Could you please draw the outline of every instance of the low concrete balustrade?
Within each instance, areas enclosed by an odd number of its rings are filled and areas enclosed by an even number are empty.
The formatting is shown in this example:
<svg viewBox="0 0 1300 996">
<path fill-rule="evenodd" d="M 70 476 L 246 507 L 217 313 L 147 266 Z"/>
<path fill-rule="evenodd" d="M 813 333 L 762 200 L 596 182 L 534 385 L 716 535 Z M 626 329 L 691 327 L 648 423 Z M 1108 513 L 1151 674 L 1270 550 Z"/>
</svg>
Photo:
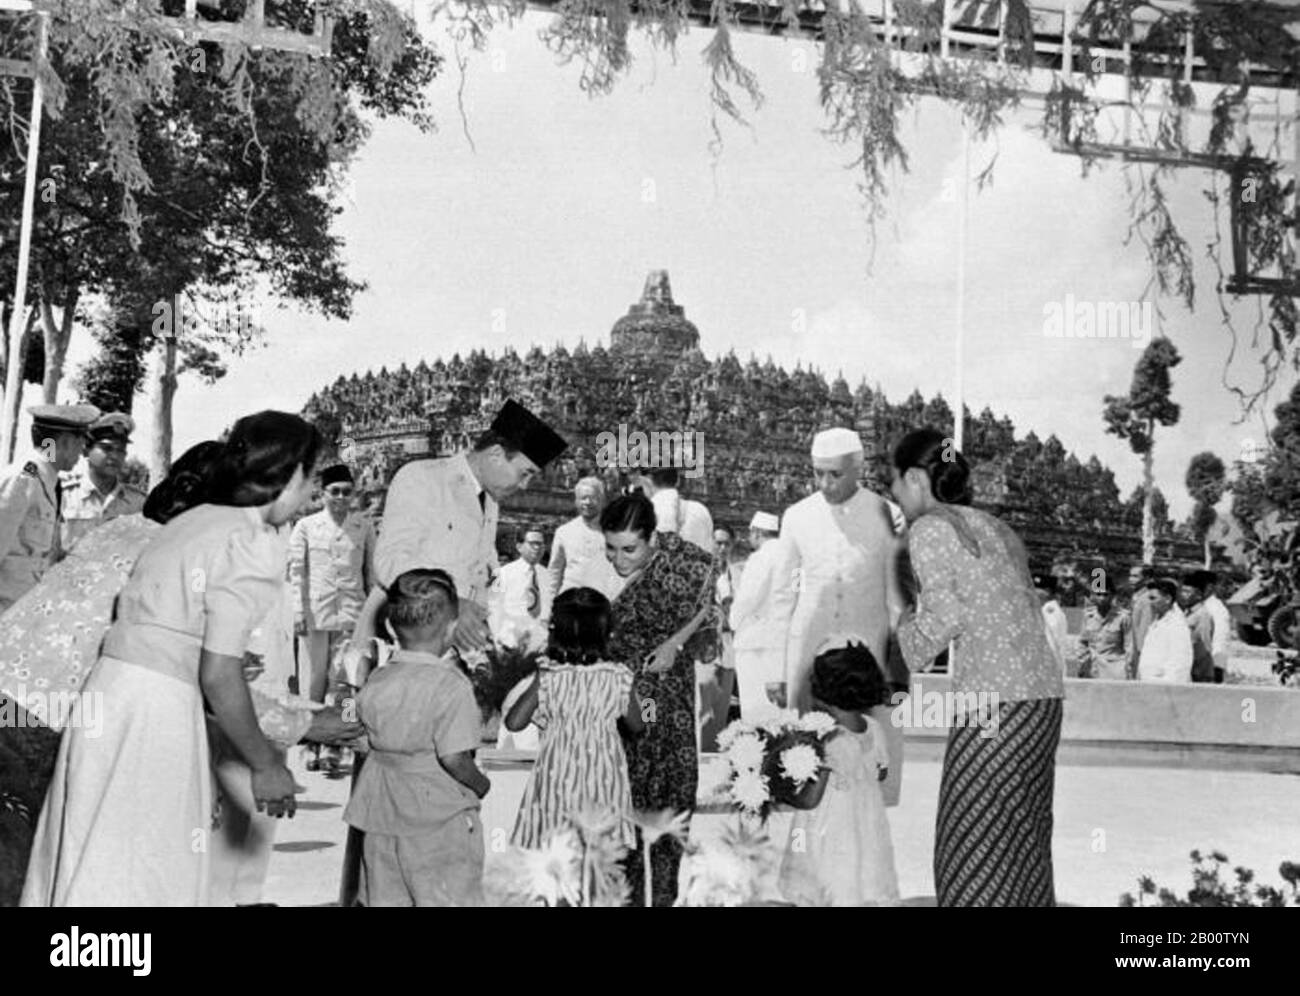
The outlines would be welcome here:
<svg viewBox="0 0 1300 996">
<path fill-rule="evenodd" d="M 1177 684 L 1067 678 L 1060 760 L 1066 763 L 1204 767 L 1300 773 L 1300 689 L 1247 685 Z M 894 714 L 905 731 L 909 757 L 913 755 L 912 745 L 941 748 L 954 716 L 975 703 L 953 693 L 950 675 L 914 674 L 912 693 Z"/>
</svg>

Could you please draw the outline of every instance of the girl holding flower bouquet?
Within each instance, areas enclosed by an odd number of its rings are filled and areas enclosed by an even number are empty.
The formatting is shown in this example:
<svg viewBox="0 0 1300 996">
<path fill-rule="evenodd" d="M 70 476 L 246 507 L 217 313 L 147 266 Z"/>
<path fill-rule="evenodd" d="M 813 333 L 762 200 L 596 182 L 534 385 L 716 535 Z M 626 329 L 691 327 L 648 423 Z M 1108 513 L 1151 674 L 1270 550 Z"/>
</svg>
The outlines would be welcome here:
<svg viewBox="0 0 1300 996">
<path fill-rule="evenodd" d="M 790 802 L 797 809 L 780 872 L 780 888 L 786 899 L 799 905 L 861 906 L 898 904 L 899 893 L 882 787 L 888 764 L 882 730 L 866 713 L 888 697 L 876 659 L 864 644 L 852 642 L 820 653 L 814 661 L 811 688 L 815 708 L 830 714 L 839 728 L 826 742 L 826 767 Z"/>
<path fill-rule="evenodd" d="M 524 729 L 530 721 L 542 729 L 537 758 L 523 795 L 511 842 L 526 848 L 540 848 L 557 831 L 568 827 L 572 818 L 600 814 L 614 822 L 619 840 L 630 849 L 636 842 L 627 762 L 617 726 L 620 718 L 632 733 L 643 728 L 631 669 L 606 659 L 612 606 L 604 596 L 592 588 L 580 587 L 561 593 L 553 602 L 549 644 L 530 685 L 506 713 L 504 724 L 511 732 Z"/>
</svg>

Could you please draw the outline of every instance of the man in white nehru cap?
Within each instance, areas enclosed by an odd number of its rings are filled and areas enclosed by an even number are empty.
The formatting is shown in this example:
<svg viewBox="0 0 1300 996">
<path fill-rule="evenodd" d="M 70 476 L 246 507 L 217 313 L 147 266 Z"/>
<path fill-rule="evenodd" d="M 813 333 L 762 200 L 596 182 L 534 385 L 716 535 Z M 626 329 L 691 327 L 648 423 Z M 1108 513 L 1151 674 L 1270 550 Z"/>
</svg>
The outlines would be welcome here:
<svg viewBox="0 0 1300 996">
<path fill-rule="evenodd" d="M 750 524 L 749 537 L 752 550 L 736 587 L 730 610 L 730 622 L 735 635 L 733 644 L 742 718 L 749 722 L 766 711 L 775 711 L 776 706 L 768 696 L 768 686 L 777 686 L 784 682 L 786 627 L 789 616 L 789 598 L 784 598 L 789 584 L 776 576 L 779 521 L 773 513 L 755 512 Z"/>
<path fill-rule="evenodd" d="M 889 637 L 905 602 L 898 569 L 902 543 L 897 533 L 890 503 L 860 486 L 865 454 L 858 433 L 846 428 L 832 428 L 815 435 L 811 455 L 818 491 L 789 507 L 783 517 L 775 567 L 789 621 L 784 667 L 788 705 L 805 711 L 811 707 L 811 670 L 818 646 L 831 634 L 845 632 L 861 633 L 889 683 L 899 684 L 900 675 L 889 675 Z M 889 775 L 883 787 L 888 805 L 898 803 L 902 760 L 902 734 L 890 720 L 890 708 L 883 704 L 872 712 L 885 731 L 890 757 Z"/>
</svg>

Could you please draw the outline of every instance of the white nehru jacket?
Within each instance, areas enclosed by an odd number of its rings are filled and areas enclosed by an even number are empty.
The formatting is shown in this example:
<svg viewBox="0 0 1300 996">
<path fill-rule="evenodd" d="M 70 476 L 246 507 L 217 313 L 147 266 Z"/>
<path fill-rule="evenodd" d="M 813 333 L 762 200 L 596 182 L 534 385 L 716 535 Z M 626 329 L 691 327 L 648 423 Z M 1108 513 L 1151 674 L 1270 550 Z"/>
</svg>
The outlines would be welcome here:
<svg viewBox="0 0 1300 996">
<path fill-rule="evenodd" d="M 777 585 L 791 593 L 790 627 L 786 645 L 785 670 L 791 706 L 808 709 L 810 672 L 816 648 L 827 636 L 839 632 L 860 633 L 883 668 L 891 625 L 901 612 L 903 597 L 897 573 L 897 560 L 900 547 L 889 502 L 860 487 L 849 500 L 832 506 L 819 491 L 803 499 L 785 511 L 777 550 Z"/>
</svg>

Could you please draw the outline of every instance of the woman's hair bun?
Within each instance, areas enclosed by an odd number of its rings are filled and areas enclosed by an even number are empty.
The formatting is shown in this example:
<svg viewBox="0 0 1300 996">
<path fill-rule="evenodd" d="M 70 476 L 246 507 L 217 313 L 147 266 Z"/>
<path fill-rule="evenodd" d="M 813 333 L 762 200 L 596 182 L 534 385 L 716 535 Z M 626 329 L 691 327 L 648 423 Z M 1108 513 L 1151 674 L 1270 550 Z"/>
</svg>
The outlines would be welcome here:
<svg viewBox="0 0 1300 996">
<path fill-rule="evenodd" d="M 214 473 L 224 451 L 222 444 L 215 441 L 203 441 L 191 447 L 174 462 L 166 477 L 150 491 L 142 510 L 146 518 L 159 523 L 165 523 L 191 508 L 209 501 Z"/>
<path fill-rule="evenodd" d="M 932 493 L 938 501 L 948 504 L 969 504 L 973 497 L 970 482 L 970 468 L 964 457 L 954 449 L 950 455 L 950 459 L 940 461 L 929 470 Z"/>
<path fill-rule="evenodd" d="M 929 477 L 932 494 L 937 501 L 946 504 L 970 505 L 974 497 L 970 482 L 970 464 L 956 448 L 954 440 L 930 426 L 908 432 L 895 447 L 893 457 L 894 468 L 900 475 L 913 468 L 923 469 Z"/>
</svg>

